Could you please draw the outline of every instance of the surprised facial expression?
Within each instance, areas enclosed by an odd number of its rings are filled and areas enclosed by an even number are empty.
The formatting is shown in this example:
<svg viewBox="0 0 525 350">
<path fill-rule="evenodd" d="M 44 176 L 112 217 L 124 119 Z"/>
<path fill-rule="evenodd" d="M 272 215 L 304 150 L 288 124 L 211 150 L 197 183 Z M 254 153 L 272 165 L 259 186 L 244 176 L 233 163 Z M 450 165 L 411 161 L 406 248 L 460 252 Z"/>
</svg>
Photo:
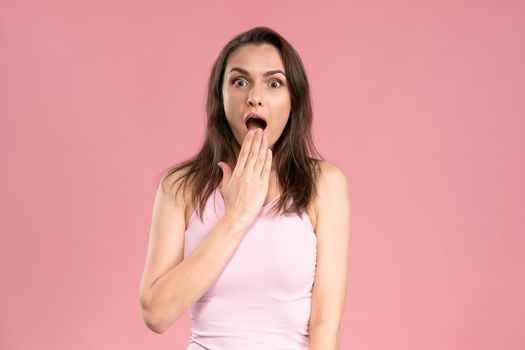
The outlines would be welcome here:
<svg viewBox="0 0 525 350">
<path fill-rule="evenodd" d="M 228 123 L 239 146 L 243 143 L 246 133 L 250 130 L 258 127 L 262 129 L 268 140 L 268 147 L 272 148 L 273 144 L 278 140 L 289 118 L 291 107 L 291 101 L 285 69 L 278 49 L 271 44 L 246 44 L 233 51 L 228 58 L 224 74 L 222 89 L 225 113 Z M 249 113 L 256 113 L 263 121 L 255 119 L 248 120 Z"/>
</svg>

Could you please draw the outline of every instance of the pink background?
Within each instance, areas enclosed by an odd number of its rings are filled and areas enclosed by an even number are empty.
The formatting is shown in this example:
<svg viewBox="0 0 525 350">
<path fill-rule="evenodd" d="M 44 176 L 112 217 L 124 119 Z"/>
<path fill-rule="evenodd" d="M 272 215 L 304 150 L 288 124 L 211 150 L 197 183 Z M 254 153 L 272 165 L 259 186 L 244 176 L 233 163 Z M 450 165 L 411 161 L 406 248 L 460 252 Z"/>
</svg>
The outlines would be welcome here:
<svg viewBox="0 0 525 350">
<path fill-rule="evenodd" d="M 314 108 L 314 141 L 323 156 L 346 170 L 352 194 L 352 232 L 348 294 L 344 317 L 341 350 L 525 349 L 525 234 L 524 230 L 525 126 L 525 5 L 518 1 L 410 1 L 236 2 L 222 3 L 155 1 L 5 1 L 0 2 L 0 134 L 2 167 L 0 264 L 2 285 L 0 292 L 0 349 L 183 349 L 188 342 L 189 316 L 187 312 L 162 336 L 148 330 L 141 318 L 137 292 L 144 262 L 157 176 L 166 167 L 194 155 L 204 137 L 204 95 L 210 68 L 223 45 L 233 36 L 258 24 L 276 29 L 296 47 L 310 78 Z"/>
</svg>

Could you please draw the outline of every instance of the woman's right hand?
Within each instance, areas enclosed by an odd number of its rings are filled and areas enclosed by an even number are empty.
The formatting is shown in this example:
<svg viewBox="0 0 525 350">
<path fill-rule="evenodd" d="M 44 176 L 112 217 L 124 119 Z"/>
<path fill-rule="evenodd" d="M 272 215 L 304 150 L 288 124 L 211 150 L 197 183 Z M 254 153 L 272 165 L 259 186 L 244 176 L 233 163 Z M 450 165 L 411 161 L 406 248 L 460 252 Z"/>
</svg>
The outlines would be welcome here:
<svg viewBox="0 0 525 350">
<path fill-rule="evenodd" d="M 258 128 L 255 130 L 251 130 L 246 134 L 233 173 L 229 165 L 222 161 L 218 163 L 223 173 L 223 177 L 219 190 L 223 198 L 225 205 L 225 215 L 237 223 L 249 225 L 256 217 L 259 213 L 264 203 L 268 191 L 269 183 L 269 178 L 272 161 L 272 153 L 268 146 L 266 135 L 263 135 L 262 129 Z"/>
</svg>

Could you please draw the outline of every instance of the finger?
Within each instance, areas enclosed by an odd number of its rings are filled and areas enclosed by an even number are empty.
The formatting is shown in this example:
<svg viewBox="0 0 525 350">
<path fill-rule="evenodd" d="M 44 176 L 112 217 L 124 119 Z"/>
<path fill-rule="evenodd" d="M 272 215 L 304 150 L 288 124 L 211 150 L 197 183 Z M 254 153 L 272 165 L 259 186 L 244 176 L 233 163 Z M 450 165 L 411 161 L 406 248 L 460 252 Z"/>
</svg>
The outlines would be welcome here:
<svg viewBox="0 0 525 350">
<path fill-rule="evenodd" d="M 264 165 L 261 176 L 264 183 L 268 183 L 269 181 L 269 177 L 271 172 L 271 168 L 273 156 L 273 151 L 269 148 L 267 148 L 265 160 Z"/>
<path fill-rule="evenodd" d="M 267 152 L 267 145 L 268 143 L 266 135 L 262 135 L 262 142 L 259 151 L 256 163 L 254 169 L 254 174 L 261 176 L 261 173 L 265 163 Z"/>
<path fill-rule="evenodd" d="M 251 145 L 251 147 L 247 161 L 246 160 L 245 171 L 247 171 L 253 173 L 254 171 L 254 166 L 256 161 L 258 157 L 260 147 L 262 136 L 262 132 L 257 132 Z"/>
<path fill-rule="evenodd" d="M 234 172 L 242 172 L 244 169 L 250 150 L 254 135 L 255 134 L 253 130 L 250 130 L 245 136 L 241 149 L 240 149 Z"/>
</svg>

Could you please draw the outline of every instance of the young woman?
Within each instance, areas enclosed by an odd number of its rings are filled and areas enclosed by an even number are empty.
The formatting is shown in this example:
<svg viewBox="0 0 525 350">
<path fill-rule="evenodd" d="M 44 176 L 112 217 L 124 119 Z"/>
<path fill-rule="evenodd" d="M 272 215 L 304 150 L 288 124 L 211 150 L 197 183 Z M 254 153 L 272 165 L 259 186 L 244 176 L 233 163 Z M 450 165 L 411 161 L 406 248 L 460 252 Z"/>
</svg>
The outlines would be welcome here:
<svg viewBox="0 0 525 350">
<path fill-rule="evenodd" d="M 189 308 L 192 323 L 188 349 L 306 349 L 329 350 L 339 349 L 340 325 L 345 301 L 350 230 L 350 201 L 346 176 L 337 165 L 311 156 L 317 154 L 311 138 L 312 111 L 307 77 L 299 55 L 283 37 L 267 27 L 257 27 L 235 37 L 223 48 L 212 69 L 207 94 L 207 131 L 204 145 L 197 155 L 165 171 L 159 184 L 154 204 L 146 262 L 140 286 L 140 299 L 144 321 L 151 330 L 161 334 Z"/>
</svg>

